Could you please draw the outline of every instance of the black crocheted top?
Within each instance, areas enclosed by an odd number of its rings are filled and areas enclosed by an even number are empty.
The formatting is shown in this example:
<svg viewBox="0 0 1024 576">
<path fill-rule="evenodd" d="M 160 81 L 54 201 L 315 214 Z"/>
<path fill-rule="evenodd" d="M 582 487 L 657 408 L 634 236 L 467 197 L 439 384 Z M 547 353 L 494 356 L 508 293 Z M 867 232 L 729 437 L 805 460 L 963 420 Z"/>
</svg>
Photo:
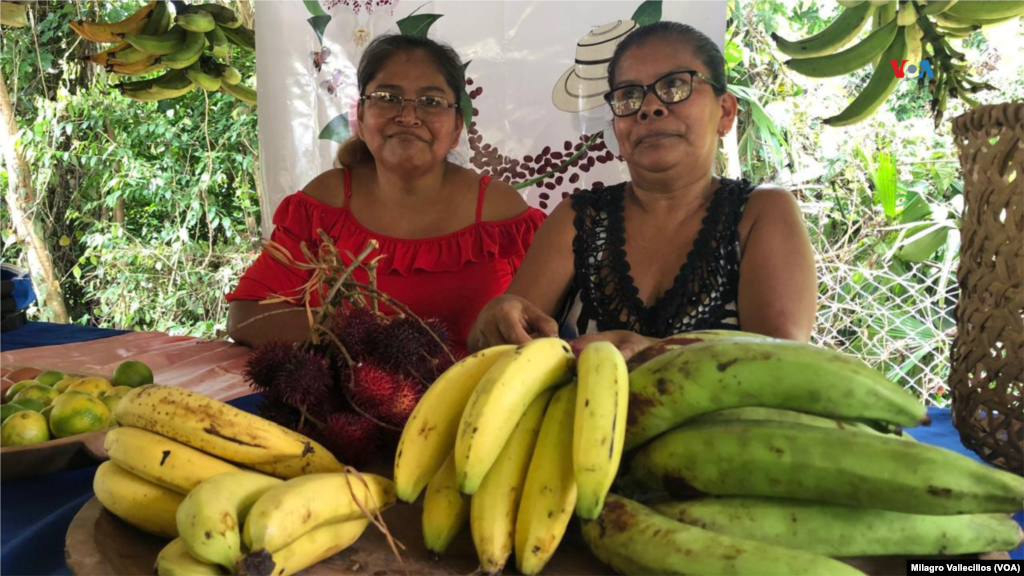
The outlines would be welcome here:
<svg viewBox="0 0 1024 576">
<path fill-rule="evenodd" d="M 672 285 L 651 307 L 646 306 L 639 297 L 626 259 L 624 217 L 625 183 L 601 189 L 580 191 L 572 197 L 576 235 L 573 243 L 575 274 L 561 318 L 565 337 L 573 337 L 572 327 L 578 335 L 610 330 L 628 330 L 650 337 L 662 338 L 688 331 L 707 329 L 741 329 L 736 306 L 739 278 L 740 249 L 738 227 L 746 202 L 754 186 L 747 181 L 721 178 L 721 188 L 714 193 L 693 246 Z"/>
</svg>

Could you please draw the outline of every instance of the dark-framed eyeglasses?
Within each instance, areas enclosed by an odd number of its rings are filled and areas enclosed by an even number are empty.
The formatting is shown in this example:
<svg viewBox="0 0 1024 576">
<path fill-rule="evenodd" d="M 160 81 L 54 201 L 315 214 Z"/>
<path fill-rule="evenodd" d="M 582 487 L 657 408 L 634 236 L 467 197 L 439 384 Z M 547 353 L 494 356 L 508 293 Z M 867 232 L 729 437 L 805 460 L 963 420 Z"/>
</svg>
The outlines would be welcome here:
<svg viewBox="0 0 1024 576">
<path fill-rule="evenodd" d="M 458 108 L 458 104 L 454 104 L 444 97 L 429 95 L 425 95 L 414 98 L 405 98 L 399 95 L 385 91 L 375 91 L 360 97 L 361 101 L 376 112 L 386 116 L 396 116 L 400 114 L 406 102 L 412 102 L 416 113 L 420 118 L 435 117 L 453 108 Z"/>
<path fill-rule="evenodd" d="M 606 93 L 604 97 L 610 106 L 614 115 L 620 117 L 629 116 L 638 113 L 647 94 L 652 90 L 658 99 L 666 105 L 678 103 L 687 100 L 692 94 L 693 78 L 697 77 L 712 86 L 718 88 L 717 84 L 705 75 L 695 70 L 682 70 L 668 73 L 651 84 L 646 85 L 634 84 L 620 86 Z"/>
</svg>

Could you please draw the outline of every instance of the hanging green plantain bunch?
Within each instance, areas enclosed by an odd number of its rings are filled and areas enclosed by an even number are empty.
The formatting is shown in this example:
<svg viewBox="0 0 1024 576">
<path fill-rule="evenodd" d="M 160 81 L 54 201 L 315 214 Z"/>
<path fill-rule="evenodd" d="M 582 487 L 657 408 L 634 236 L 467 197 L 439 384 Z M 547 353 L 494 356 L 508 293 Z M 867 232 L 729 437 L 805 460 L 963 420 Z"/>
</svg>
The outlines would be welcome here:
<svg viewBox="0 0 1024 576">
<path fill-rule="evenodd" d="M 872 115 L 895 90 L 899 81 L 897 70 L 907 71 L 907 66 L 922 67 L 921 61 L 926 59 L 935 78 L 923 73 L 917 81 L 930 92 L 933 116 L 937 126 L 941 121 L 950 98 L 958 98 L 971 107 L 980 105 L 972 95 L 995 87 L 969 76 L 966 55 L 949 44 L 951 39 L 965 38 L 977 31 L 1021 17 L 1024 13 L 1024 1 L 996 0 L 838 0 L 843 9 L 833 22 L 818 34 L 796 41 L 787 40 L 774 33 L 772 37 L 780 51 L 792 58 L 785 64 L 797 73 L 816 78 L 843 76 L 870 65 L 874 68 L 869 81 L 851 103 L 840 113 L 824 120 L 830 126 L 844 126 L 857 123 Z M 871 32 L 853 45 L 848 46 L 870 22 Z"/>
</svg>

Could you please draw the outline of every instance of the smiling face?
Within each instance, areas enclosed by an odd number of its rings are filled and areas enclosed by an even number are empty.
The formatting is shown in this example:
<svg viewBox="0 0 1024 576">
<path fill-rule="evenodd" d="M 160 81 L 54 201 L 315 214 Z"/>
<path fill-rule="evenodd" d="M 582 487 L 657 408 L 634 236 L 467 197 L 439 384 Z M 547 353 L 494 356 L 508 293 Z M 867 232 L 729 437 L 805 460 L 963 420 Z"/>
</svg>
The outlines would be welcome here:
<svg viewBox="0 0 1024 576">
<path fill-rule="evenodd" d="M 693 78 L 692 94 L 684 101 L 667 105 L 661 102 L 652 90 L 648 92 L 638 113 L 614 119 L 614 129 L 622 155 L 631 169 L 656 174 L 675 170 L 703 174 L 711 172 L 716 151 L 719 132 L 730 129 L 736 113 L 736 100 L 729 93 L 717 97 L 712 86 L 700 78 Z M 671 38 L 653 37 L 623 54 L 615 70 L 615 88 L 633 84 L 650 85 L 668 73 L 685 70 L 695 70 L 709 77 L 709 72 L 687 43 Z"/>
<path fill-rule="evenodd" d="M 358 134 L 372 154 L 378 166 L 400 173 L 417 174 L 428 172 L 444 162 L 446 156 L 458 143 L 462 124 L 455 108 L 449 108 L 429 114 L 417 113 L 413 100 L 421 96 L 433 96 L 445 98 L 448 102 L 456 103 L 457 99 L 432 61 L 422 50 L 400 52 L 388 59 L 364 90 L 364 95 L 376 92 L 386 92 L 409 99 L 398 114 L 366 100 L 360 103 Z"/>
</svg>

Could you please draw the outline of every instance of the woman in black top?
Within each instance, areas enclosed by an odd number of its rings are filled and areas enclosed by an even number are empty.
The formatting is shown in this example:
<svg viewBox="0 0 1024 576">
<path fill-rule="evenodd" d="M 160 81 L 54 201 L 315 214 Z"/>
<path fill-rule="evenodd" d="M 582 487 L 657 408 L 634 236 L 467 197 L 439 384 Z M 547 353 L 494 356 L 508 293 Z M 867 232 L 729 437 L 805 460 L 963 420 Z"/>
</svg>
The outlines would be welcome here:
<svg viewBox="0 0 1024 576">
<path fill-rule="evenodd" d="M 628 357 L 654 340 L 687 331 L 714 328 L 729 328 L 807 342 L 814 322 L 817 291 L 813 256 L 805 226 L 793 194 L 781 188 L 715 177 L 713 167 L 719 139 L 734 125 L 738 101 L 725 90 L 724 60 L 718 47 L 706 36 L 690 26 L 668 21 L 639 28 L 619 44 L 609 65 L 610 92 L 605 96 L 615 116 L 614 130 L 632 180 L 608 188 L 582 191 L 557 207 L 543 225 L 507 293 L 484 307 L 467 342 L 472 349 L 560 334 L 558 318 L 580 346 L 598 339 L 613 341 Z"/>
</svg>

